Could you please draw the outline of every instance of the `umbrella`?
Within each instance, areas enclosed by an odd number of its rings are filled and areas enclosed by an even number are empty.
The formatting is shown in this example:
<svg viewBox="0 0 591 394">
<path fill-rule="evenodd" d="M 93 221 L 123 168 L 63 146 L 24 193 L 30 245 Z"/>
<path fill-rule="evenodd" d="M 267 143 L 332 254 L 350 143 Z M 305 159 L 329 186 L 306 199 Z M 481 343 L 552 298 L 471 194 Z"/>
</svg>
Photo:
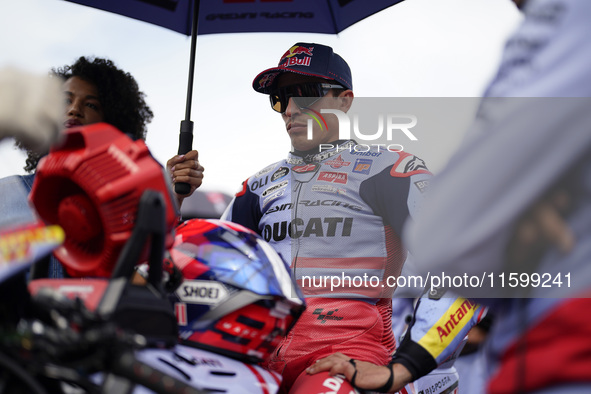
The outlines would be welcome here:
<svg viewBox="0 0 591 394">
<path fill-rule="evenodd" d="M 208 0 L 201 2 L 197 0 L 65 0 L 115 13 L 150 23 L 191 36 L 191 45 L 185 119 L 181 121 L 178 154 L 184 154 L 192 149 L 193 133 L 193 123 L 191 119 L 191 107 L 197 34 L 252 32 L 300 32 L 336 34 L 353 24 L 373 14 L 404 0 L 224 0 Z M 177 183 L 174 188 L 178 194 L 187 194 L 190 189 L 188 184 Z"/>
<path fill-rule="evenodd" d="M 199 0 L 66 0 L 73 2 L 112 12 L 167 28 L 186 35 L 192 35 L 193 15 L 198 11 L 199 34 L 253 32 L 304 32 L 336 34 L 353 24 L 369 16 L 404 0 L 208 0 L 200 2 Z"/>
</svg>

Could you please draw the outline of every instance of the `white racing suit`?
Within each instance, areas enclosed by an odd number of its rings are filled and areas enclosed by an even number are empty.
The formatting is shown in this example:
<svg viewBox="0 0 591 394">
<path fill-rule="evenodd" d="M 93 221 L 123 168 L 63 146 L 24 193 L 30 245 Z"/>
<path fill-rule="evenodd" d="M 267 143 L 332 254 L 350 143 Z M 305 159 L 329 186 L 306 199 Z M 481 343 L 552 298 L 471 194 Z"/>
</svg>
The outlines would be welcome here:
<svg viewBox="0 0 591 394">
<path fill-rule="evenodd" d="M 377 151 L 357 152 L 355 141 L 346 141 L 329 150 L 303 157 L 291 154 L 286 159 L 265 168 L 247 180 L 228 208 L 223 218 L 243 225 L 257 232 L 275 248 L 291 266 L 294 276 L 306 296 L 307 309 L 269 363 L 269 368 L 283 374 L 286 387 L 290 387 L 299 374 L 315 360 L 339 351 L 361 360 L 382 364 L 389 362 L 395 343 L 391 327 L 391 299 L 395 284 L 392 279 L 399 275 L 407 253 L 400 240 L 400 234 L 404 221 L 418 209 L 422 194 L 431 176 L 421 159 L 404 152 Z"/>
<path fill-rule="evenodd" d="M 395 345 L 391 324 L 391 297 L 408 252 L 400 241 L 400 232 L 406 219 L 415 215 L 431 176 L 422 160 L 406 152 L 393 152 L 383 149 L 364 152 L 355 151 L 355 141 L 344 141 L 332 149 L 303 157 L 291 154 L 284 160 L 267 167 L 245 181 L 222 218 L 244 225 L 257 232 L 289 262 L 294 275 L 306 296 L 307 309 L 268 363 L 269 368 L 283 375 L 285 387 L 289 388 L 302 371 L 318 359 L 339 351 L 354 358 L 383 365 L 389 362 Z"/>
</svg>

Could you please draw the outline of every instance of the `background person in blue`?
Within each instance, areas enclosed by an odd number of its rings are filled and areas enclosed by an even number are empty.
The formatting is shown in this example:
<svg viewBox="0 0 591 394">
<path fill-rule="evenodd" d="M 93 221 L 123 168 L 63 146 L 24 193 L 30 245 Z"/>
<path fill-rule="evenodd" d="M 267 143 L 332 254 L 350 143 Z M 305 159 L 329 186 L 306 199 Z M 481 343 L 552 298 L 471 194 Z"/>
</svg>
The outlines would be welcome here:
<svg viewBox="0 0 591 394">
<path fill-rule="evenodd" d="M 63 118 L 63 129 L 101 122 L 107 122 L 128 135 L 132 140 L 145 139 L 148 124 L 153 116 L 152 112 L 132 75 L 118 68 L 110 59 L 80 57 L 73 64 L 52 70 L 52 74 L 63 79 L 63 97 L 55 97 L 54 100 L 65 100 L 65 112 Z M 15 185 L 23 184 L 30 192 L 34 178 L 34 172 L 39 161 L 47 152 L 27 149 L 26 171 L 33 174 L 22 176 L 12 176 L 0 180 L 0 193 L 3 197 L 4 203 L 0 203 L 0 215 L 14 214 L 17 210 L 30 210 L 27 201 L 11 199 L 9 196 Z M 186 182 L 191 185 L 191 192 L 185 196 L 176 195 L 179 206 L 184 198 L 192 194 L 202 183 L 204 168 L 198 163 L 198 151 L 191 151 L 185 155 L 172 157 L 166 164 L 173 181 Z M 33 274 L 42 277 L 58 278 L 64 276 L 63 268 L 53 256 L 47 268 L 39 264 L 35 266 Z"/>
<path fill-rule="evenodd" d="M 494 275 L 496 286 L 489 292 L 493 295 L 508 296 L 494 291 L 518 290 L 513 298 L 481 301 L 491 303 L 496 318 L 489 339 L 490 379 L 487 392 L 591 393 L 591 325 L 587 316 L 591 306 L 591 118 L 591 25 L 587 22 L 591 11 L 591 2 L 584 0 L 529 0 L 520 2 L 526 19 L 506 45 L 499 71 L 486 92 L 477 121 L 463 145 L 432 183 L 433 201 L 428 195 L 417 221 L 409 227 L 406 236 L 410 246 L 429 245 L 413 253 L 418 267 L 433 274 L 443 271 L 450 275 L 478 275 L 484 272 Z M 544 234 L 539 231 L 558 214 L 567 224 L 566 230 Z M 523 253 L 515 253 L 516 238 L 534 240 Z M 461 193 L 468 188 L 473 192 L 467 199 Z M 511 273 L 516 280 L 511 287 L 508 281 Z M 500 275 L 506 275 L 503 289 Z"/>
</svg>

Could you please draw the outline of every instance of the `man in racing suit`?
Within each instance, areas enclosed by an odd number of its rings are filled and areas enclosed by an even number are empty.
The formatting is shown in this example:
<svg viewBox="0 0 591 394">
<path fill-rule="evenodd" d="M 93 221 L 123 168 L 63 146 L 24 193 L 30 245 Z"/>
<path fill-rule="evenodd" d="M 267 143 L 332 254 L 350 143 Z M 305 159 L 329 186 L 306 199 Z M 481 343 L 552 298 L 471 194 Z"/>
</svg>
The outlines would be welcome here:
<svg viewBox="0 0 591 394">
<path fill-rule="evenodd" d="M 288 336 L 277 349 L 267 367 L 283 375 L 283 388 L 286 392 L 298 379 L 298 387 L 305 393 L 306 368 L 317 360 L 338 351 L 356 359 L 382 365 L 389 363 L 395 344 L 391 324 L 391 299 L 394 286 L 388 279 L 399 275 L 408 252 L 400 240 L 403 223 L 416 212 L 431 175 L 422 160 L 406 152 L 383 149 L 362 150 L 354 140 L 339 140 L 338 118 L 334 115 L 319 111 L 329 109 L 347 112 L 353 100 L 351 73 L 347 63 L 329 47 L 317 44 L 297 43 L 283 55 L 277 67 L 263 71 L 254 79 L 253 86 L 256 91 L 270 95 L 272 107 L 283 116 L 294 150 L 286 159 L 266 167 L 246 180 L 226 211 L 223 218 L 243 225 L 257 232 L 277 250 L 290 264 L 296 279 L 307 299 L 307 309 Z"/>
</svg>

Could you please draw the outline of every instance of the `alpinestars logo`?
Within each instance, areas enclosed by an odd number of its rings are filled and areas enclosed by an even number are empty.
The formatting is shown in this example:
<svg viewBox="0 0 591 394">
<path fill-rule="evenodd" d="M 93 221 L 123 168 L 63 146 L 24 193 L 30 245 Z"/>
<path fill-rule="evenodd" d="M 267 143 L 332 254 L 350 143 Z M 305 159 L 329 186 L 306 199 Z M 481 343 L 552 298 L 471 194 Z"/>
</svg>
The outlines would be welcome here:
<svg viewBox="0 0 591 394">
<path fill-rule="evenodd" d="M 328 320 L 335 320 L 339 321 L 343 319 L 343 317 L 341 316 L 334 316 L 333 314 L 339 310 L 337 309 L 328 311 L 325 315 L 321 312 L 325 309 L 321 308 L 318 308 L 312 313 L 318 316 L 317 320 L 321 320 L 321 324 L 323 324 Z"/>
<path fill-rule="evenodd" d="M 425 162 L 417 157 L 414 157 L 406 164 L 404 172 L 407 173 L 420 170 L 428 170 L 425 164 Z"/>
</svg>

